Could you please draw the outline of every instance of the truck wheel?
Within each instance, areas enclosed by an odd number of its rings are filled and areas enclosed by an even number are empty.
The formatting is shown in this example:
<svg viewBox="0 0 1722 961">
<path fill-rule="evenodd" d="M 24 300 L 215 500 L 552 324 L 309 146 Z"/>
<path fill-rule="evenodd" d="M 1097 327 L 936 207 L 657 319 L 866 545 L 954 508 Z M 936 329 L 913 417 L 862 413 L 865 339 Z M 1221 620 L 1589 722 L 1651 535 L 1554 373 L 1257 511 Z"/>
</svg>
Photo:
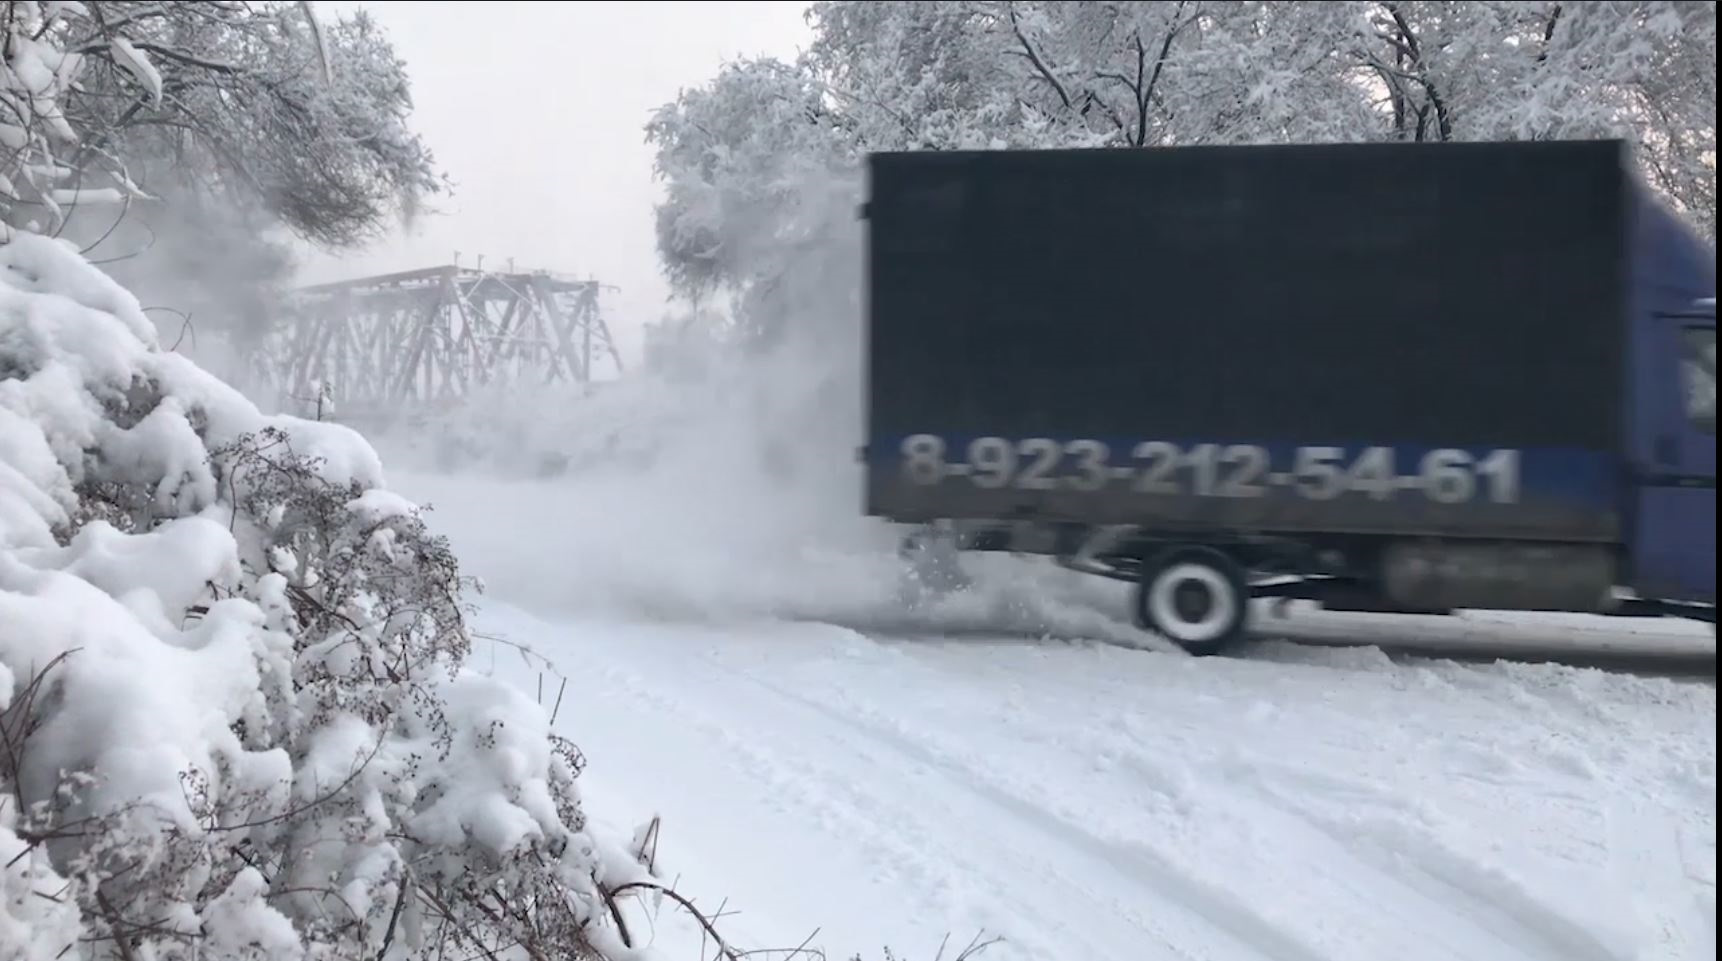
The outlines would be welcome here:
<svg viewBox="0 0 1722 961">
<path fill-rule="evenodd" d="M 1203 548 L 1172 550 L 1146 563 L 1134 597 L 1138 624 L 1173 641 L 1195 656 L 1205 656 L 1218 653 L 1245 635 L 1249 609 L 1249 589 L 1244 571 L 1234 560 L 1219 551 Z"/>
</svg>

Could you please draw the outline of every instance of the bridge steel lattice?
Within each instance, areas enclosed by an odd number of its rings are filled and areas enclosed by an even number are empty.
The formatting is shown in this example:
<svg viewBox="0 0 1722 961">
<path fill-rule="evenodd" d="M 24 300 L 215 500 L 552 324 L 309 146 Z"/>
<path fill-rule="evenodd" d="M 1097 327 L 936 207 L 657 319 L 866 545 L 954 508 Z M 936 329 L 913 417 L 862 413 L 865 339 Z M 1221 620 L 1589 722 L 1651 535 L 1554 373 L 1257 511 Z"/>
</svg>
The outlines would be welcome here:
<svg viewBox="0 0 1722 961">
<path fill-rule="evenodd" d="M 343 420 L 457 405 L 478 388 L 525 383 L 585 385 L 592 382 L 603 366 L 620 375 L 621 361 L 599 306 L 600 283 L 574 280 L 542 272 L 487 272 L 453 265 L 300 288 L 290 321 L 280 326 L 260 358 L 261 373 L 281 394 L 301 407 L 333 406 Z"/>
</svg>

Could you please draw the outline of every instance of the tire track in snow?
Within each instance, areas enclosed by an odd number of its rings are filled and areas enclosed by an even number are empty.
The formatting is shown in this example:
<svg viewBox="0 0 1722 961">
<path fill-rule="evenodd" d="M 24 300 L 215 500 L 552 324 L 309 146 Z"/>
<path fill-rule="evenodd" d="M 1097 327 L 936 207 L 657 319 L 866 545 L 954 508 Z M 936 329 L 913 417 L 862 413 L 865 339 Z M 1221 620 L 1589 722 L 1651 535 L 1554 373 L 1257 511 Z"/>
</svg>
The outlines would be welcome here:
<svg viewBox="0 0 1722 961">
<path fill-rule="evenodd" d="M 1246 763 L 1242 778 L 1229 779 L 1212 764 L 1208 776 L 1193 781 L 1210 788 L 1198 802 L 1210 815 L 1224 809 L 1241 825 L 1273 825 L 1276 838 L 1302 837 L 1304 845 L 1323 849 L 1351 870 L 1322 872 L 1339 887 L 1356 888 L 1355 876 L 1370 879 L 1362 900 L 1387 908 L 1391 900 L 1373 896 L 1385 891 L 1399 891 L 1401 904 L 1415 906 L 1397 913 L 1403 926 L 1392 949 L 1428 951 L 1435 943 L 1449 942 L 1447 950 L 1461 958 L 1490 957 L 1557 958 L 1567 961 L 1598 961 L 1630 957 L 1622 946 L 1631 936 L 1586 914 L 1582 920 L 1539 898 L 1494 865 L 1477 862 L 1428 831 L 1417 828 L 1414 808 L 1403 799 L 1359 781 L 1341 785 L 1358 796 L 1386 798 L 1401 816 L 1383 823 L 1360 841 L 1347 838 L 1347 829 L 1359 826 L 1347 820 L 1325 822 L 1301 811 L 1305 805 L 1257 791 L 1245 798 L 1247 782 L 1259 779 Z M 1586 780 L 1593 772 L 1565 770 L 1571 765 L 1553 764 L 1534 781 L 1504 777 L 1518 768 L 1509 764 L 1496 781 L 1494 795 L 1508 799 L 1523 789 L 1547 795 L 1547 776 L 1556 777 L 1555 795 L 1581 798 L 1597 785 L 1575 783 L 1569 793 L 1559 783 Z M 1145 782 L 1163 793 L 1186 789 L 1193 779 L 1154 763 L 1147 755 L 1125 753 L 1124 762 L 1142 774 Z M 942 752 L 909 741 L 901 725 L 888 717 L 870 723 L 877 732 L 937 758 Z M 1406 680 L 1424 680 L 1429 670 L 1389 665 L 1384 681 L 1401 694 Z M 1713 926 L 1713 911 L 1697 925 L 1693 916 L 1682 918 L 1685 931 L 1701 931 Z M 1094 845 L 1141 847 L 1141 841 L 1112 842 L 1089 834 Z M 1596 705 L 1575 705 L 1598 721 L 1611 712 L 1595 712 Z M 1048 721 L 1060 712 L 1028 709 L 1030 714 Z M 1059 817 L 1012 796 L 1043 817 Z M 1418 940 L 1406 942 L 1403 931 L 1419 931 Z M 861 716 L 871 713 L 862 705 L 847 706 Z M 1509 688 L 1520 686 L 1515 679 L 1502 677 Z M 1082 827 L 1064 820 L 1064 828 L 1080 831 Z M 1466 938 L 1450 937 L 1453 930 L 1466 931 Z M 962 761 L 943 760 L 948 766 L 959 767 Z M 841 702 L 847 689 L 832 694 Z M 1331 793 L 1332 783 L 1316 794 Z"/>
<path fill-rule="evenodd" d="M 1223 809 L 1227 815 L 1261 829 L 1281 840 L 1298 839 L 1297 846 L 1324 853 L 1317 861 L 1322 879 L 1356 897 L 1349 904 L 1364 905 L 1386 917 L 1379 919 L 1373 935 L 1383 941 L 1370 946 L 1367 957 L 1411 953 L 1426 958 L 1431 948 L 1459 961 L 1481 958 L 1560 959 L 1564 961 L 1600 961 L 1601 956 L 1570 951 L 1568 945 L 1544 937 L 1541 926 L 1504 913 L 1461 889 L 1450 890 L 1423 882 L 1428 878 L 1402 861 L 1403 849 L 1397 852 L 1379 842 L 1378 832 L 1336 830 L 1300 812 L 1298 806 L 1264 788 L 1261 769 L 1235 759 L 1210 774 L 1199 803 L 1206 809 Z M 1396 797 L 1370 789 L 1366 784 L 1324 776 L 1315 792 L 1331 798 L 1334 791 L 1343 795 L 1356 810 L 1372 812 L 1349 822 L 1356 828 L 1366 828 L 1372 821 L 1402 832 L 1411 810 Z M 1128 759 L 1133 766 L 1147 763 L 1139 756 Z M 1214 783 L 1223 783 L 1225 790 L 1213 790 Z"/>
<path fill-rule="evenodd" d="M 726 755 L 741 762 L 753 779 L 770 786 L 769 794 L 797 805 L 803 813 L 840 822 L 820 825 L 829 833 L 866 849 L 880 877 L 898 876 L 912 884 L 917 907 L 955 917 L 961 901 L 955 893 L 965 882 L 1001 874 L 1022 878 L 1041 878 L 1032 890 L 1053 882 L 1056 866 L 1021 852 L 1015 844 L 997 848 L 999 837 L 977 836 L 974 844 L 955 844 L 946 834 L 953 822 L 917 823 L 917 803 L 899 801 L 901 787 L 913 779 L 893 776 L 869 795 L 855 772 L 821 771 L 816 763 L 783 765 L 779 754 L 762 751 L 757 744 L 770 742 L 771 733 L 757 730 L 746 736 L 734 726 L 734 717 L 719 718 L 694 705 L 698 700 L 681 696 L 612 661 L 596 670 L 605 684 L 682 722 L 677 726 L 719 743 Z M 1164 921 L 1132 910 L 1126 898 L 1116 895 L 1109 905 L 1102 891 L 1092 891 L 1094 903 L 1108 906 L 1079 923 L 1046 914 L 1046 905 L 1006 890 L 992 890 L 987 913 L 1033 920 L 1029 930 L 1018 932 L 995 952 L 1006 957 L 1013 948 L 1038 961 L 1063 961 L 1068 958 L 1134 960 Z M 1193 947 L 1191 940 L 1171 931 L 1163 943 L 1175 956 L 1197 961 L 1241 961 L 1246 955 L 1208 953 Z M 801 748 L 831 748 L 801 751 L 805 757 L 836 756 L 848 745 L 826 745 L 806 728 L 780 724 L 779 732 L 793 730 Z M 1005 863 L 980 863 L 968 852 L 988 848 Z M 1317 961 L 1316 955 L 1269 955 L 1277 961 Z M 1060 880 L 1077 887 L 1084 879 L 1066 876 Z M 1062 935 L 1055 943 L 1044 942 L 1052 931 Z M 584 659 L 593 666 L 595 649 Z M 719 666 L 702 658 L 702 666 Z"/>
<path fill-rule="evenodd" d="M 1423 804 L 1370 783 L 1259 757 L 1230 763 L 1236 774 L 1224 799 L 1246 817 L 1277 825 L 1276 833 L 1315 832 L 1377 872 L 1384 885 L 1417 892 L 1432 911 L 1457 912 L 1461 925 L 1479 926 L 1523 956 L 1581 961 L 1621 961 L 1646 957 L 1630 947 L 1636 936 L 1616 921 L 1553 905 L 1496 865 L 1467 855 L 1424 822 Z M 1612 871 L 1616 887 L 1631 891 L 1639 879 L 1655 878 L 1664 943 L 1685 942 L 1688 934 L 1713 929 L 1714 918 L 1682 883 L 1692 881 L 1680 845 L 1687 835 L 1671 813 L 1654 804 L 1658 813 L 1627 823 L 1610 815 L 1619 803 L 1598 800 L 1632 794 L 1622 775 L 1605 776 L 1579 746 L 1580 733 L 1607 742 L 1623 727 L 1644 741 L 1649 727 L 1616 705 L 1591 700 L 1589 686 L 1602 675 L 1562 667 L 1539 669 L 1510 664 L 1496 676 L 1476 667 L 1434 663 L 1392 670 L 1441 680 L 1455 671 L 1488 700 L 1505 694 L 1510 702 L 1533 708 L 1548 728 L 1548 735 L 1495 744 L 1491 753 L 1482 742 L 1443 745 L 1443 753 L 1483 768 L 1445 768 L 1444 777 L 1479 784 L 1502 800 L 1567 801 L 1595 814 L 1595 844 L 1612 859 L 1631 851 L 1632 868 Z M 1610 679 L 1630 704 L 1662 703 L 1670 682 L 1632 678 Z M 1689 793 L 1685 784 L 1650 765 L 1659 785 Z M 1526 684 L 1526 674 L 1538 675 L 1549 692 L 1534 695 Z M 1652 957 L 1684 960 L 1698 955 L 1678 952 Z M 1600 726 L 1587 731 L 1573 722 L 1583 717 Z M 1440 930 L 1424 919 L 1421 927 L 1435 934 Z M 1557 699 L 1565 699 L 1570 710 L 1556 710 Z M 1145 755 L 1131 760 L 1151 765 Z M 1713 834 L 1708 853 L 1714 864 Z"/>
<path fill-rule="evenodd" d="M 1488 744 L 1462 735 L 1455 754 L 1454 732 L 1445 732 L 1442 753 L 1480 768 L 1442 766 L 1443 777 L 1479 784 L 1496 802 L 1530 802 L 1532 811 L 1551 801 L 1571 803 L 1594 815 L 1594 849 L 1613 859 L 1631 851 L 1632 868 L 1610 872 L 1613 888 L 1630 891 L 1645 878 L 1659 894 L 1665 942 L 1683 942 L 1714 927 L 1714 910 L 1692 894 L 1691 870 L 1680 845 L 1690 837 L 1671 810 L 1649 801 L 1655 812 L 1629 822 L 1609 815 L 1620 802 L 1607 800 L 1660 789 L 1689 800 L 1694 791 L 1664 753 L 1636 751 L 1628 772 L 1615 771 L 1617 757 L 1599 771 L 1583 744 L 1610 744 L 1625 735 L 1638 744 L 1661 742 L 1645 708 L 1673 707 L 1682 718 L 1705 698 L 1690 702 L 1670 696 L 1674 682 L 1605 675 L 1571 668 L 1506 665 L 1497 670 L 1443 663 L 1392 667 L 1392 673 L 1471 688 L 1489 708 L 1499 699 L 1531 709 L 1545 726 L 1539 735 L 1507 726 L 1507 739 Z M 1472 831 L 1437 831 L 1425 824 L 1421 796 L 1258 756 L 1230 765 L 1239 772 L 1226 798 L 1246 812 L 1255 798 L 1255 819 L 1279 824 L 1279 834 L 1301 829 L 1320 833 L 1396 883 L 1423 893 L 1431 907 L 1452 905 L 1527 956 L 1599 961 L 1644 958 L 1629 946 L 1643 934 L 1571 902 L 1565 911 L 1495 864 L 1465 854 L 1447 838 Z M 1603 865 L 1586 858 L 1572 867 L 1602 870 Z M 1681 743 L 1673 755 L 1684 759 L 1693 747 Z M 1683 959 L 1697 955 L 1657 953 L 1654 958 Z M 1713 828 L 1706 853 L 1714 864 Z M 1703 807 L 1714 808 L 1713 790 Z M 1374 812 L 1359 818 L 1359 807 Z"/>
<path fill-rule="evenodd" d="M 1455 961 L 1511 958 L 1568 961 L 1620 961 L 1623 956 L 1610 950 L 1564 917 L 1531 900 L 1516 896 L 1517 911 L 1496 906 L 1488 899 L 1500 891 L 1474 892 L 1465 866 L 1438 871 L 1407 871 L 1389 851 L 1373 851 L 1373 836 L 1362 847 L 1261 793 L 1253 803 L 1234 790 L 1247 787 L 1250 777 L 1223 777 L 1228 791 L 1203 790 L 1188 800 L 1212 820 L 1222 813 L 1281 840 L 1299 838 L 1296 846 L 1322 851 L 1318 874 L 1394 920 L 1376 926 L 1382 942 L 1356 956 L 1377 957 L 1379 951 L 1439 950 Z M 1237 895 L 1188 872 L 1173 859 L 1142 842 L 1102 838 L 989 783 L 951 759 L 883 725 L 838 712 L 793 691 L 744 674 L 743 678 L 898 752 L 934 767 L 950 782 L 1011 814 L 1022 824 L 1109 866 L 1116 878 L 1143 885 L 1162 902 L 1172 904 L 1200 918 L 1220 938 L 1229 938 L 1250 954 L 1279 961 L 1329 961 L 1334 956 L 1281 927 Z M 1191 792 L 1190 778 L 1181 778 L 1137 754 L 1122 759 L 1158 792 Z"/>
<path fill-rule="evenodd" d="M 1021 826 L 1082 855 L 1099 866 L 1110 879 L 1143 888 L 1157 900 L 1193 917 L 1206 929 L 1212 942 L 1229 945 L 1228 958 L 1252 956 L 1278 961 L 1330 961 L 1329 955 L 1272 923 L 1232 893 L 1184 871 L 1158 851 L 1141 845 L 1124 845 L 1099 837 L 980 779 L 967 770 L 909 738 L 829 708 L 799 693 L 726 667 L 738 678 L 822 717 L 887 750 L 908 757 L 936 772 L 943 781 L 990 805 Z"/>
<path fill-rule="evenodd" d="M 1692 865 L 1688 865 L 1683 843 L 1688 829 L 1668 811 L 1661 809 L 1633 809 L 1618 801 L 1608 805 L 1605 812 L 1610 836 L 1611 868 L 1622 879 L 1655 879 L 1652 886 L 1639 881 L 1631 899 L 1634 909 L 1649 920 L 1666 952 L 1657 956 L 1693 960 L 1715 957 L 1709 943 L 1692 944 L 1686 932 L 1714 932 L 1714 880 L 1697 876 Z M 1697 894 L 1695 888 L 1708 888 L 1709 905 Z M 1709 859 L 1714 865 L 1714 849 L 1712 845 Z"/>
<path fill-rule="evenodd" d="M 1373 868 L 1383 880 L 1491 938 L 1501 947 L 1509 947 L 1514 956 L 1569 961 L 1625 961 L 1634 956 L 1620 946 L 1618 936 L 1605 937 L 1535 897 L 1496 867 L 1477 863 L 1425 831 L 1416 830 L 1410 820 L 1367 813 L 1342 816 L 1319 813 L 1297 796 L 1269 784 L 1257 769 L 1232 782 L 1258 798 L 1257 817 L 1274 818 L 1284 831 L 1312 831 L 1347 851 L 1352 858 Z M 1493 951 L 1487 957 L 1505 957 Z M 1440 931 L 1425 923 L 1425 930 Z"/>
</svg>

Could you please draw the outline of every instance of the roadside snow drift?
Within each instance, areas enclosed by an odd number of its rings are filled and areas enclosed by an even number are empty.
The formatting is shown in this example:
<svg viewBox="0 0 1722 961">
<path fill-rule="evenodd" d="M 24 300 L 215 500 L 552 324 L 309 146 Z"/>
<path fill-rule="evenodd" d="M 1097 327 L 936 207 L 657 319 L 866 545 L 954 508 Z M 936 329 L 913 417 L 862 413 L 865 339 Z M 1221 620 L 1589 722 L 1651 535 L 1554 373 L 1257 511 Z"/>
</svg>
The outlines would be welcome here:
<svg viewBox="0 0 1722 961">
<path fill-rule="evenodd" d="M 601 889 L 647 877 L 623 851 L 588 835 L 574 781 L 581 760 L 570 743 L 550 736 L 545 712 L 515 689 L 462 670 L 469 646 L 458 566 L 444 543 L 426 532 L 412 504 L 385 491 L 378 455 L 347 427 L 263 415 L 236 391 L 158 345 L 136 301 L 61 242 L 21 234 L 0 245 L 0 957 L 34 960 L 65 957 L 184 958 L 418 957 L 456 943 L 469 953 L 525 941 L 554 956 L 619 947 Z"/>
</svg>

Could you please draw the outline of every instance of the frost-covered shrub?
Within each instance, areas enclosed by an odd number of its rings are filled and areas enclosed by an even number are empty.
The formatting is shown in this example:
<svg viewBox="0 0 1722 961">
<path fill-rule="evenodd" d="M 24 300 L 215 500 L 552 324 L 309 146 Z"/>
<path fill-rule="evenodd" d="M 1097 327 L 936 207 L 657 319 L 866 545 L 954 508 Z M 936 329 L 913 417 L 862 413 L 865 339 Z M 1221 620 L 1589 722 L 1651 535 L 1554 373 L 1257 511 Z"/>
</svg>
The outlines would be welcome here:
<svg viewBox="0 0 1722 961">
<path fill-rule="evenodd" d="M 619 957 L 612 890 L 650 878 L 625 849 L 589 834 L 575 783 L 581 762 L 573 746 L 552 736 L 541 708 L 514 689 L 462 669 L 470 643 L 457 561 L 409 503 L 387 492 L 377 454 L 356 434 L 338 425 L 263 415 L 238 393 L 175 353 L 160 350 L 135 300 L 61 242 L 23 233 L 0 245 L 0 944 L 24 957 L 332 959 L 431 957 L 447 946 L 464 956 Z"/>
</svg>

